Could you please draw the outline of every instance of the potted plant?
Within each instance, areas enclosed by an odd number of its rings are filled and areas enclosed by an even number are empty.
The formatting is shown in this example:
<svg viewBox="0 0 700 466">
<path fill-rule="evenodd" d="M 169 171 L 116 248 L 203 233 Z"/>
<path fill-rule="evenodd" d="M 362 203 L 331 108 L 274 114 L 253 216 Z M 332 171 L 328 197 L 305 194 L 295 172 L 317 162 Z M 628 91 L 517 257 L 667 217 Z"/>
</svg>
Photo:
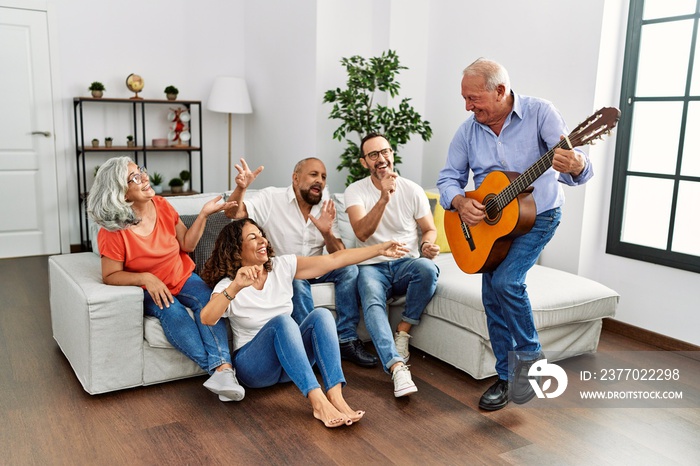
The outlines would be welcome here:
<svg viewBox="0 0 700 466">
<path fill-rule="evenodd" d="M 134 138 L 132 135 L 128 135 L 127 137 L 126 135 L 127 143 L 127 147 L 134 147 L 135 145 Z"/>
<path fill-rule="evenodd" d="M 183 190 L 183 183 L 182 179 L 178 178 L 172 178 L 168 183 L 171 189 L 172 194 L 173 193 L 181 193 Z"/>
<path fill-rule="evenodd" d="M 164 93 L 165 93 L 168 100 L 176 100 L 179 93 L 179 91 L 175 86 L 169 85 L 164 89 Z"/>
<path fill-rule="evenodd" d="M 185 191 L 189 191 L 189 187 L 191 178 L 191 174 L 188 170 L 184 170 L 180 172 L 179 177 L 183 182 L 183 190 Z"/>
<path fill-rule="evenodd" d="M 394 151 L 394 167 L 402 162 L 397 153 L 398 146 L 405 144 L 414 133 L 418 133 L 427 142 L 433 134 L 430 125 L 409 104 L 410 98 L 403 98 L 396 109 L 378 103 L 379 97 L 376 93 L 387 93 L 392 99 L 398 95 L 400 85 L 396 78 L 401 69 L 408 69 L 400 64 L 396 51 L 389 50 L 380 56 L 368 59 L 358 56 L 340 59 L 342 64 L 347 70 L 347 88 L 343 90 L 339 88 L 326 91 L 322 102 L 334 104 L 329 117 L 341 120 L 341 125 L 333 132 L 333 138 L 342 142 L 344 139 L 347 145 L 341 156 L 341 163 L 336 167 L 339 172 L 346 168 L 350 171 L 346 179 L 346 185 L 365 177 L 369 174 L 360 162 L 359 142 L 363 137 L 372 132 L 380 133 L 386 136 Z M 352 140 L 347 137 L 348 133 L 356 133 L 356 140 Z"/>
<path fill-rule="evenodd" d="M 162 184 L 163 180 L 163 179 L 161 174 L 157 172 L 153 172 L 149 177 L 150 183 L 154 190 L 156 194 L 161 194 L 163 190 Z"/>
<path fill-rule="evenodd" d="M 91 95 L 95 98 L 100 98 L 103 96 L 103 92 L 106 90 L 104 86 L 101 82 L 96 81 L 91 83 L 88 89 L 89 90 L 91 91 Z"/>
<path fill-rule="evenodd" d="M 91 142 L 93 147 L 99 147 L 99 140 L 97 138 L 93 138 Z"/>
<path fill-rule="evenodd" d="M 113 138 L 111 137 L 105 137 L 105 147 L 112 147 Z"/>
</svg>

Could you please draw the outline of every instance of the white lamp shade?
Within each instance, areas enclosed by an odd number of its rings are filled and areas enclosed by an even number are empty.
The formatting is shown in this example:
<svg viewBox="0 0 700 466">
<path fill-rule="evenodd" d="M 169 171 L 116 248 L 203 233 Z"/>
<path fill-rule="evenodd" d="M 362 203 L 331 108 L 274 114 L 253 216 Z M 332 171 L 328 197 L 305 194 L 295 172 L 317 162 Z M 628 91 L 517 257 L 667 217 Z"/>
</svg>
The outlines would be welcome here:
<svg viewBox="0 0 700 466">
<path fill-rule="evenodd" d="M 245 80 L 243 78 L 222 76 L 216 78 L 213 85 L 207 104 L 208 110 L 216 112 L 240 114 L 252 113 L 252 108 Z"/>
</svg>

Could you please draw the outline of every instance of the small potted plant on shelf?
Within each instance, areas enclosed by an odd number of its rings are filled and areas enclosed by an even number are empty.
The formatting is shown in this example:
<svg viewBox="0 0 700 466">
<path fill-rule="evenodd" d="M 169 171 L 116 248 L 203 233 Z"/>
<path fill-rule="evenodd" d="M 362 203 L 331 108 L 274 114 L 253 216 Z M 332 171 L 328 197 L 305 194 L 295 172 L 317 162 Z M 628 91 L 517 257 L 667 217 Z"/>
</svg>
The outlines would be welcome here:
<svg viewBox="0 0 700 466">
<path fill-rule="evenodd" d="M 181 193 L 183 190 L 183 180 L 179 178 L 172 178 L 168 183 L 171 189 L 172 194 L 173 193 Z"/>
<path fill-rule="evenodd" d="M 105 137 L 105 147 L 112 147 L 113 138 L 111 137 Z"/>
<path fill-rule="evenodd" d="M 99 140 L 97 138 L 93 138 L 91 142 L 93 147 L 99 147 Z"/>
<path fill-rule="evenodd" d="M 183 182 L 183 190 L 185 191 L 189 191 L 189 188 L 191 176 L 190 172 L 188 170 L 184 170 L 180 172 L 179 177 Z"/>
<path fill-rule="evenodd" d="M 153 172 L 149 177 L 150 183 L 154 190 L 156 194 L 161 194 L 163 190 L 162 183 L 163 179 L 161 174 L 157 172 Z"/>
<path fill-rule="evenodd" d="M 132 135 L 128 135 L 127 137 L 126 135 L 127 143 L 127 147 L 134 147 L 135 145 L 134 138 Z"/>
<path fill-rule="evenodd" d="M 176 100 L 179 93 L 179 91 L 175 86 L 169 85 L 164 89 L 164 93 L 165 93 L 168 100 Z"/>
<path fill-rule="evenodd" d="M 103 92 L 106 90 L 104 86 L 101 82 L 96 81 L 91 83 L 88 89 L 89 90 L 91 91 L 91 95 L 95 98 L 100 98 L 103 96 Z"/>
</svg>

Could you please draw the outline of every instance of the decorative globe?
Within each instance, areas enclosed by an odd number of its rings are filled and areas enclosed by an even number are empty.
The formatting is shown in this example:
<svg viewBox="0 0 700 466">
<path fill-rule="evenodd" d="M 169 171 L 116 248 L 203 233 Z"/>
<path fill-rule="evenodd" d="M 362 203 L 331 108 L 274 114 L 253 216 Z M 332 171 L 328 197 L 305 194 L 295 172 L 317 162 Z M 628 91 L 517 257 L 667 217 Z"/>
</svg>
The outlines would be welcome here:
<svg viewBox="0 0 700 466">
<path fill-rule="evenodd" d="M 142 77 L 136 74 L 132 73 L 126 79 L 126 85 L 129 90 L 135 92 L 135 96 L 131 99 L 140 99 L 137 93 L 141 92 L 144 87 L 144 81 Z"/>
</svg>

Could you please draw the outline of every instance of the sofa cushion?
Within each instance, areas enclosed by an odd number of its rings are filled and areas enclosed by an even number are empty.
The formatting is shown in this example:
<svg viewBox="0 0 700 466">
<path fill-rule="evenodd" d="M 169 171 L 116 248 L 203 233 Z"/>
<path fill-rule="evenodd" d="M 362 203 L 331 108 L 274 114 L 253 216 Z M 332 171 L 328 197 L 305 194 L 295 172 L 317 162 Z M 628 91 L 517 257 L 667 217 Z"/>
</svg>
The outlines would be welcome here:
<svg viewBox="0 0 700 466">
<path fill-rule="evenodd" d="M 210 257 L 219 234 L 223 228 L 232 221 L 222 212 L 218 212 L 209 216 L 203 233 L 194 251 L 189 254 L 195 263 L 195 273 L 200 274 L 206 262 Z M 189 229 L 197 218 L 197 214 L 190 214 L 186 215 L 180 215 L 181 220 Z"/>
<path fill-rule="evenodd" d="M 440 253 L 446 253 L 450 252 L 450 247 L 445 233 L 444 224 L 445 209 L 439 203 L 440 194 L 433 190 L 426 190 L 426 195 L 429 201 L 434 220 L 437 230 L 437 237 L 435 242 L 440 248 Z"/>
<path fill-rule="evenodd" d="M 606 317 L 613 317 L 620 296 L 608 287 L 587 278 L 543 266 L 535 265 L 529 272 L 526 280 L 536 326 L 539 330 L 577 322 L 585 322 Z M 459 268 L 450 253 L 438 256 L 435 260 L 441 271 L 435 295 L 426 308 L 425 314 L 441 319 L 476 333 L 486 340 L 489 340 L 485 313 L 481 298 L 481 274 L 465 274 Z"/>
</svg>

